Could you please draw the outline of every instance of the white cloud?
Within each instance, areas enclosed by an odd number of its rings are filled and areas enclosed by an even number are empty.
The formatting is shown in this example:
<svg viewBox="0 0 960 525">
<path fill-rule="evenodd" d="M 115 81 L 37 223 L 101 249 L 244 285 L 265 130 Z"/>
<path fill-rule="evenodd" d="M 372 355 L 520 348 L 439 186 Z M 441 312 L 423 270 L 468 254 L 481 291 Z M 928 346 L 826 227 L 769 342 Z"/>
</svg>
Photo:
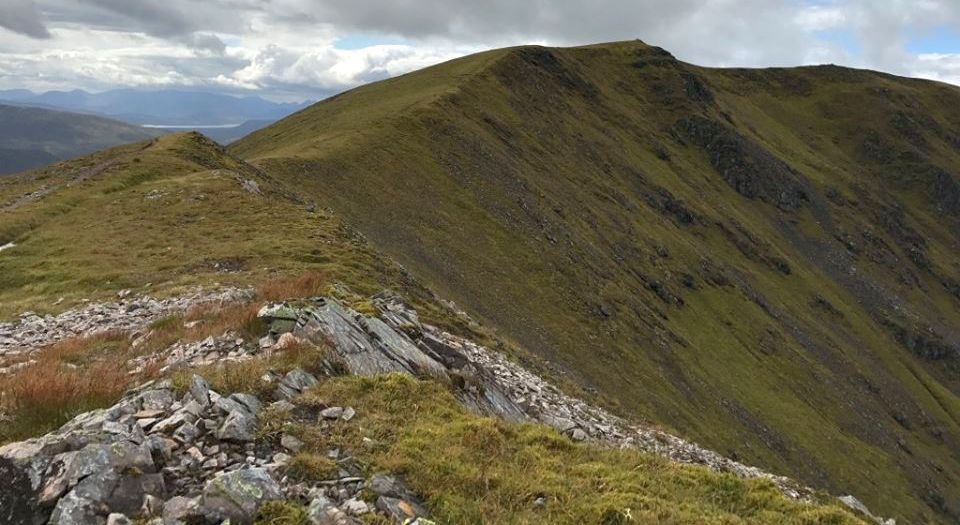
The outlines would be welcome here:
<svg viewBox="0 0 960 525">
<path fill-rule="evenodd" d="M 394 2 L 378 0 L 163 0 L 0 0 L 0 41 L 0 88 L 27 87 L 33 89 L 69 88 L 104 89 L 115 86 L 191 86 L 230 91 L 254 91 L 282 98 L 316 98 L 375 79 L 391 76 L 482 49 L 525 43 L 568 45 L 637 38 L 666 48 L 682 59 L 706 65 L 723 66 L 793 65 L 832 62 L 957 82 L 956 56 L 912 55 L 905 46 L 914 34 L 944 25 L 960 26 L 960 3 L 947 0 L 809 0 L 559 0 L 425 0 Z M 403 44 L 370 46 L 360 49 L 337 49 L 336 39 L 358 35 L 372 36 Z M 827 38 L 825 34 L 844 35 L 856 49 L 841 39 Z"/>
</svg>

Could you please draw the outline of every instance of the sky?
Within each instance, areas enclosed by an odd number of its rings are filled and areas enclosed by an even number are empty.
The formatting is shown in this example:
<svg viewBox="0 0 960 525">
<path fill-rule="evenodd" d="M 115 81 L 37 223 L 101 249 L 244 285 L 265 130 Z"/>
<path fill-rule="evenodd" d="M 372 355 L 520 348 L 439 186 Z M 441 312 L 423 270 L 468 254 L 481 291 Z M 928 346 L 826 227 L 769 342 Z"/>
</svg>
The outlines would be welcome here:
<svg viewBox="0 0 960 525">
<path fill-rule="evenodd" d="M 100 91 L 117 87 L 176 88 L 261 96 L 284 101 L 317 100 L 346 89 L 481 50 L 523 44 L 566 46 L 637 38 L 665 48 L 682 60 L 702 65 L 758 67 L 832 63 L 960 84 L 960 0 L 393 0 L 0 0 L 0 89 Z"/>
</svg>

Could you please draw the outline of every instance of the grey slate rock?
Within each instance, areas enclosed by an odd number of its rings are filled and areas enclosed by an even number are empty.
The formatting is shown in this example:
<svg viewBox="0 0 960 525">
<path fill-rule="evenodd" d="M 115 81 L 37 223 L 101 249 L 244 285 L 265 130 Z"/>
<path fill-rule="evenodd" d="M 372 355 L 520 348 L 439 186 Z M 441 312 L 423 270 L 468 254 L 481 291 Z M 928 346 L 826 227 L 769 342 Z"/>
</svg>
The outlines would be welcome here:
<svg viewBox="0 0 960 525">
<path fill-rule="evenodd" d="M 163 506 L 162 515 L 164 521 L 167 522 L 179 521 L 184 522 L 195 520 L 201 517 L 200 510 L 200 497 L 190 498 L 182 496 L 177 496 L 167 501 Z"/>
<path fill-rule="evenodd" d="M 288 399 L 298 395 L 308 388 L 318 383 L 318 380 L 312 375 L 300 368 L 296 368 L 285 375 L 278 386 L 277 391 L 277 396 L 283 399 Z"/>
<path fill-rule="evenodd" d="M 191 378 L 190 393 L 194 400 L 202 407 L 207 407 L 210 403 L 210 387 L 206 380 L 195 373 Z"/>
<path fill-rule="evenodd" d="M 227 416 L 224 422 L 217 432 L 217 437 L 222 440 L 237 442 L 253 442 L 256 436 L 256 421 L 255 417 L 248 414 L 246 412 L 236 411 Z"/>
<path fill-rule="evenodd" d="M 231 399 L 238 402 L 245 407 L 250 414 L 255 415 L 259 413 L 262 408 L 262 404 L 256 396 L 245 393 L 236 393 L 229 396 Z"/>
<path fill-rule="evenodd" d="M 267 501 L 279 500 L 283 497 L 279 484 L 262 468 L 250 468 L 237 470 L 218 476 L 207 483 L 203 490 L 200 506 L 200 513 L 211 520 L 230 520 L 232 525 L 248 525 L 252 523 L 260 506 Z"/>
<path fill-rule="evenodd" d="M 49 522 L 50 525 L 106 525 L 106 518 L 99 512 L 103 509 L 91 501 L 76 495 L 75 493 L 71 492 L 59 500 L 51 515 Z"/>
</svg>

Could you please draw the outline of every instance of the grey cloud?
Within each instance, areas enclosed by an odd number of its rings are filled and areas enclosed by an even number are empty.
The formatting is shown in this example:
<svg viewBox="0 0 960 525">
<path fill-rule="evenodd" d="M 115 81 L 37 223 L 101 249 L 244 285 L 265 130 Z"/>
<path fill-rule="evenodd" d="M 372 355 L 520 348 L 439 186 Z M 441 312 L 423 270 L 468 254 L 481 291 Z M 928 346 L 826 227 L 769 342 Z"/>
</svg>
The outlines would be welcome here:
<svg viewBox="0 0 960 525">
<path fill-rule="evenodd" d="M 34 38 L 43 39 L 52 37 L 42 19 L 36 4 L 31 0 L 3 0 L 0 4 L 0 26 L 14 32 Z"/>
</svg>

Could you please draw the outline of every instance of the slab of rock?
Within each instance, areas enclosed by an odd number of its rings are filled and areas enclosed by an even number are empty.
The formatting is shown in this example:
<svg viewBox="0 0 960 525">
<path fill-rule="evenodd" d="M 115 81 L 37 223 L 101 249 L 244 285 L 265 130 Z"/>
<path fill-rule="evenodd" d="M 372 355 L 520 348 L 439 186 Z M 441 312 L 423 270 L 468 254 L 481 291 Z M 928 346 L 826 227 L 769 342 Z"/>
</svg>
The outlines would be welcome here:
<svg viewBox="0 0 960 525">
<path fill-rule="evenodd" d="M 231 524 L 248 525 L 252 523 L 260 506 L 267 501 L 283 499 L 283 495 L 279 486 L 266 470 L 259 468 L 246 468 L 222 474 L 207 483 L 203 490 L 200 503 L 200 514 L 212 520 L 230 520 Z"/>
<path fill-rule="evenodd" d="M 296 368 L 285 375 L 278 386 L 276 394 L 283 399 L 289 399 L 298 395 L 308 388 L 318 383 L 318 380 L 311 374 L 300 368 Z"/>
</svg>

